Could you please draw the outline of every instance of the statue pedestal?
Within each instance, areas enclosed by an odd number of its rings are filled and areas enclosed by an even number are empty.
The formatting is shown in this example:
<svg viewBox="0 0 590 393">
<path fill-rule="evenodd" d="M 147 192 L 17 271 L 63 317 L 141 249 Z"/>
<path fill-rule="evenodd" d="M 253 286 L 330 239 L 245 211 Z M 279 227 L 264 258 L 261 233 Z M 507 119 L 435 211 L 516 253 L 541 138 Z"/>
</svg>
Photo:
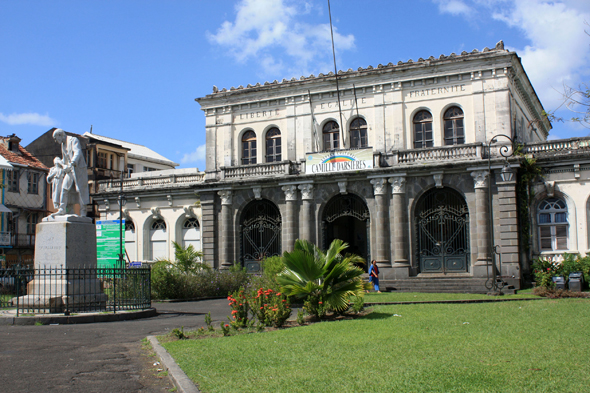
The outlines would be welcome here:
<svg viewBox="0 0 590 393">
<path fill-rule="evenodd" d="M 35 270 L 35 278 L 27 284 L 27 295 L 18 299 L 20 307 L 32 310 L 39 309 L 50 309 L 50 312 L 69 312 L 81 310 L 98 310 L 106 306 L 107 297 L 102 291 L 100 282 L 97 277 L 96 230 L 91 218 L 72 215 L 45 217 L 36 227 L 35 254 L 34 266 Z M 16 305 L 16 298 L 12 301 Z"/>
</svg>

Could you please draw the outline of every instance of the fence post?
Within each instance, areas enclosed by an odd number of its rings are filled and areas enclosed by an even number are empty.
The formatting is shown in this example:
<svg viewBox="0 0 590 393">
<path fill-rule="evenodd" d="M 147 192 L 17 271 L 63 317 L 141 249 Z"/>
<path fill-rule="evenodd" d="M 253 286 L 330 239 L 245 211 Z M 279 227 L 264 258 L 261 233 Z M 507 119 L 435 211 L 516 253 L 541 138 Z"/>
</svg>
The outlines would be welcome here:
<svg viewBox="0 0 590 393">
<path fill-rule="evenodd" d="M 113 290 L 113 313 L 116 314 L 116 291 L 116 269 L 117 268 L 113 267 L 113 284 L 112 282 Z"/>
<path fill-rule="evenodd" d="M 20 301 L 19 303 L 20 295 L 20 283 L 19 266 L 17 265 L 15 273 L 16 288 L 17 308 L 16 312 L 16 316 L 19 317 L 19 312 L 20 306 L 19 308 Z"/>
</svg>

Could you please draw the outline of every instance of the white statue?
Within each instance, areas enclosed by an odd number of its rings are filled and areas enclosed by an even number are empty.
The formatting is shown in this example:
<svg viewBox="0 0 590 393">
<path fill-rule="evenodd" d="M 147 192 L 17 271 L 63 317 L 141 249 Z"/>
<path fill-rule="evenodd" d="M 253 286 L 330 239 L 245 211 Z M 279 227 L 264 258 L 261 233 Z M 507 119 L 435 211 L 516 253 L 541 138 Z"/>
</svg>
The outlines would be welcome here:
<svg viewBox="0 0 590 393">
<path fill-rule="evenodd" d="M 54 140 L 61 145 L 62 155 L 62 160 L 54 160 L 55 166 L 51 169 L 55 175 L 51 177 L 52 171 L 46 180 L 51 181 L 54 187 L 52 191 L 54 202 L 54 206 L 59 210 L 50 216 L 54 217 L 58 215 L 73 214 L 73 205 L 77 203 L 80 205 L 80 216 L 85 217 L 89 201 L 88 178 L 87 167 L 81 147 L 78 138 L 65 135 L 64 130 L 58 128 L 54 131 L 53 136 Z"/>
</svg>

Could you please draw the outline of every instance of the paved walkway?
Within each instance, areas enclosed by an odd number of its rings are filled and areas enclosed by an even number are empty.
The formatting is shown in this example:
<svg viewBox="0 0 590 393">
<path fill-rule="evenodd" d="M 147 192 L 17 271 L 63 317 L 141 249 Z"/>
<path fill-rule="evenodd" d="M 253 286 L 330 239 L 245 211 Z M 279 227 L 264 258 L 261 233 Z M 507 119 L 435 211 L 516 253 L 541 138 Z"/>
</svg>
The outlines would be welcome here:
<svg viewBox="0 0 590 393">
<path fill-rule="evenodd" d="M 0 391 L 5 392 L 160 392 L 173 388 L 167 378 L 158 378 L 154 358 L 147 356 L 141 342 L 146 336 L 164 334 L 170 330 L 182 326 L 189 329 L 205 326 L 205 314 L 210 311 L 213 321 L 225 321 L 231 312 L 226 299 L 219 299 L 196 302 L 176 303 L 154 303 L 160 315 L 156 317 L 131 321 L 70 325 L 20 326 L 0 326 Z"/>
</svg>

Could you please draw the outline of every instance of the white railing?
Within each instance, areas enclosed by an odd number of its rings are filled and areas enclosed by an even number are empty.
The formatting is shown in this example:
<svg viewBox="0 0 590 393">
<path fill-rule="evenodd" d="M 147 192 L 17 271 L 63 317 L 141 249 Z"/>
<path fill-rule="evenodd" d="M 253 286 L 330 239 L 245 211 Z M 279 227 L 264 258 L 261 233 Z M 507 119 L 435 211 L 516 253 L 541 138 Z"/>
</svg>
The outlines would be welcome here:
<svg viewBox="0 0 590 393">
<path fill-rule="evenodd" d="M 569 138 L 571 139 L 562 140 L 548 141 L 539 143 L 529 144 L 523 146 L 522 152 L 526 154 L 534 154 L 532 155 L 548 153 L 559 153 L 573 154 L 589 152 L 590 150 L 590 138 Z"/>
<path fill-rule="evenodd" d="M 464 160 L 470 160 L 481 159 L 483 158 L 482 154 L 483 150 L 482 144 L 473 144 L 469 145 L 451 146 L 427 148 L 423 149 L 401 150 L 392 152 L 392 156 L 393 164 L 404 164 L 419 163 L 433 161 Z"/>
<path fill-rule="evenodd" d="M 0 232 L 0 246 L 10 246 L 11 244 L 11 232 Z"/>
<path fill-rule="evenodd" d="M 204 181 L 205 173 L 197 173 L 199 174 L 177 175 L 171 175 L 154 177 L 138 178 L 127 178 L 123 179 L 123 188 L 126 190 L 139 187 L 156 188 L 164 185 L 181 183 L 182 184 L 200 183 Z M 121 186 L 121 179 L 114 179 L 110 180 L 99 181 L 99 192 L 120 190 Z"/>
<path fill-rule="evenodd" d="M 298 174 L 300 173 L 300 164 L 289 161 L 278 162 L 234 167 L 221 167 L 220 176 L 220 180 L 249 177 L 259 177 L 278 176 Z"/>
</svg>

